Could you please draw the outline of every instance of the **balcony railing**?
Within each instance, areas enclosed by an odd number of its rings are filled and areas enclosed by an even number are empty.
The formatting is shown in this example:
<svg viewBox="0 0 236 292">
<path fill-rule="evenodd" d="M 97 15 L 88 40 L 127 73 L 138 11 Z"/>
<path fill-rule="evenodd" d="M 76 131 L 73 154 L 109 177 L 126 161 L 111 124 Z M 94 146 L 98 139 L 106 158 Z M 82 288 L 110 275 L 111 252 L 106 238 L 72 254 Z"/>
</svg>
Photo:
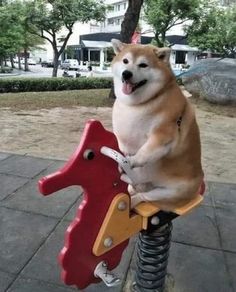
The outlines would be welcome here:
<svg viewBox="0 0 236 292">
<path fill-rule="evenodd" d="M 106 4 L 111 5 L 109 4 L 114 4 L 122 2 L 121 0 L 120 1 L 118 0 L 106 0 Z M 126 1 L 124 2 L 129 2 L 127 1 Z"/>
<path fill-rule="evenodd" d="M 100 32 L 108 32 L 106 33 L 111 32 L 109 33 L 114 32 L 120 32 L 121 30 L 121 26 L 119 25 L 108 25 L 104 27 L 102 27 Z"/>
<path fill-rule="evenodd" d="M 109 18 L 121 17 L 124 16 L 124 15 L 126 11 L 127 10 L 122 9 L 124 10 L 116 11 L 110 11 L 108 12 L 106 17 Z"/>
</svg>

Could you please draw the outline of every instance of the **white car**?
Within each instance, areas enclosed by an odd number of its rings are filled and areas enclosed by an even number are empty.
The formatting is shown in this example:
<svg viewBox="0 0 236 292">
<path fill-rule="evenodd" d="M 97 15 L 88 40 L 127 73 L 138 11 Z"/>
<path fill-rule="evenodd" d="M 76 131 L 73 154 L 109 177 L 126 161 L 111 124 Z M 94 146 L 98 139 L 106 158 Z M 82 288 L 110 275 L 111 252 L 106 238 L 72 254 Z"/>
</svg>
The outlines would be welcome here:
<svg viewBox="0 0 236 292">
<path fill-rule="evenodd" d="M 28 65 L 36 65 L 36 61 L 31 58 L 28 58 L 27 61 Z M 24 64 L 25 63 L 25 59 L 22 59 L 21 62 L 21 64 Z"/>
<path fill-rule="evenodd" d="M 79 68 L 79 63 L 77 59 L 64 59 L 66 60 L 62 61 L 61 65 L 61 69 L 72 70 L 78 70 Z"/>
<path fill-rule="evenodd" d="M 28 60 L 28 64 L 31 65 L 36 65 L 36 61 L 33 59 L 29 58 Z"/>
</svg>

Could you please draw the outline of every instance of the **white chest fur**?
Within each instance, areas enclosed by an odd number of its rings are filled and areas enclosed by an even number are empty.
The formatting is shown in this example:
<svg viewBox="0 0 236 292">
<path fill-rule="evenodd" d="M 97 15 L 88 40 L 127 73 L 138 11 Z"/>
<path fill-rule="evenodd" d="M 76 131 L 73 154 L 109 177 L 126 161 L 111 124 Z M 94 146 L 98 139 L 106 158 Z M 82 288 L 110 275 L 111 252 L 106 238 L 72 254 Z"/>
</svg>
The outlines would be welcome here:
<svg viewBox="0 0 236 292">
<path fill-rule="evenodd" d="M 153 108 L 149 107 L 137 106 L 130 106 L 122 103 L 117 100 L 116 101 L 113 108 L 113 130 L 118 139 L 120 150 L 126 154 L 130 155 L 134 155 L 142 145 L 146 142 L 148 137 L 153 129 L 159 126 L 163 119 L 163 114 L 156 114 L 153 112 Z"/>
</svg>

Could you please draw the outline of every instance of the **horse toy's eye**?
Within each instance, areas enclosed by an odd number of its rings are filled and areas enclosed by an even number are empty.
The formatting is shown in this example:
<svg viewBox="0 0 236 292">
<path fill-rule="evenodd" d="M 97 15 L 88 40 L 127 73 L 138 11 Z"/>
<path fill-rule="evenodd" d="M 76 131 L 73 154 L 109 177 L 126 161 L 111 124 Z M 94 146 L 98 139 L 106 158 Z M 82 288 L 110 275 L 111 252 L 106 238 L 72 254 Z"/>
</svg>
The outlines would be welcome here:
<svg viewBox="0 0 236 292">
<path fill-rule="evenodd" d="M 84 159 L 91 160 L 95 157 L 95 155 L 93 151 L 94 150 L 88 149 L 85 150 L 83 155 Z"/>
</svg>

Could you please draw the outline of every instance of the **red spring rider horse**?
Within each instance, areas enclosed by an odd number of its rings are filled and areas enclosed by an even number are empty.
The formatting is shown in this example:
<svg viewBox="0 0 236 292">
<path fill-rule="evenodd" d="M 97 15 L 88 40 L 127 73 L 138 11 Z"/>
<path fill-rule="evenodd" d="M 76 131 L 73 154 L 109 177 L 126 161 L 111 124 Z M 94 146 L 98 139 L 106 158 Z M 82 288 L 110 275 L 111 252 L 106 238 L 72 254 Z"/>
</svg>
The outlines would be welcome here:
<svg viewBox="0 0 236 292">
<path fill-rule="evenodd" d="M 118 144 L 114 134 L 104 129 L 100 122 L 92 120 L 87 123 L 78 148 L 63 168 L 52 174 L 42 178 L 39 182 L 39 189 L 42 194 L 47 195 L 69 186 L 76 185 L 82 186 L 84 191 L 83 196 L 83 200 L 78 209 L 75 217 L 67 229 L 65 236 L 65 244 L 59 255 L 59 261 L 62 267 L 62 278 L 65 284 L 70 285 L 75 285 L 82 290 L 92 283 L 96 283 L 103 280 L 107 286 L 114 286 L 120 283 L 120 279 L 108 271 L 114 269 L 120 262 L 122 254 L 128 243 L 129 237 L 143 229 L 148 229 L 150 222 L 155 225 L 154 220 L 150 220 L 154 215 L 159 214 L 158 225 L 166 223 L 166 215 L 158 207 L 155 203 L 141 203 L 135 208 L 134 213 L 130 213 L 130 199 L 127 193 L 127 184 L 121 181 L 117 165 L 117 161 L 132 180 L 136 181 L 129 167 L 127 160 L 123 157 L 118 148 Z M 198 196 L 196 200 L 184 208 L 184 210 L 176 210 L 170 220 L 181 214 L 185 213 L 200 203 L 202 196 Z"/>
</svg>

